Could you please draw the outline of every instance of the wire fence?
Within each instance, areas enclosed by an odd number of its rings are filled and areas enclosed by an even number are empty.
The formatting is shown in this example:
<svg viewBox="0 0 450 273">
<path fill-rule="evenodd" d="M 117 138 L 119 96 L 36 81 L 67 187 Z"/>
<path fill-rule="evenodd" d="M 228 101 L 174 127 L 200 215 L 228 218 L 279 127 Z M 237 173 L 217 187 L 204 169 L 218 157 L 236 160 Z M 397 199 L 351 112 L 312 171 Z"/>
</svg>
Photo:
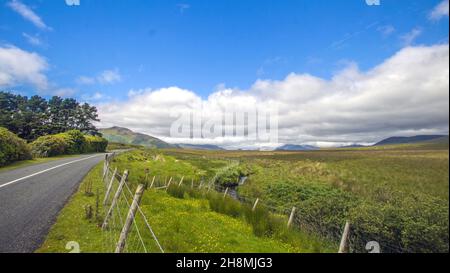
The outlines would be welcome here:
<svg viewBox="0 0 450 273">
<path fill-rule="evenodd" d="M 164 249 L 161 245 L 140 204 L 143 193 L 145 189 L 145 185 L 138 185 L 135 190 L 128 182 L 128 171 L 124 171 L 124 174 L 119 174 L 117 168 L 113 170 L 110 166 L 110 162 L 115 156 L 110 154 L 105 160 L 103 180 L 105 188 L 105 194 L 103 202 L 103 211 L 104 219 L 102 225 L 102 231 L 103 237 L 102 239 L 104 252 L 119 253 L 150 253 L 157 252 L 164 253 Z"/>
</svg>

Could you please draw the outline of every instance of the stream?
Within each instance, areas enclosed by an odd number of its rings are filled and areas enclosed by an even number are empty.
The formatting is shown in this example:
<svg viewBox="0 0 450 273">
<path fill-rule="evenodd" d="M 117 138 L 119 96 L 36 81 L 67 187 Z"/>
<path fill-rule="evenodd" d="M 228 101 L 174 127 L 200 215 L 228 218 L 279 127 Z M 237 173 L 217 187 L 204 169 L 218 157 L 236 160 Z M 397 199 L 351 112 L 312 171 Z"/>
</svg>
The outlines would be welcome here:
<svg viewBox="0 0 450 273">
<path fill-rule="evenodd" d="M 244 185 L 248 178 L 248 176 L 243 176 L 239 178 L 239 182 L 237 186 L 231 187 L 229 187 L 229 189 L 228 193 L 233 199 L 238 200 L 239 200 L 239 196 L 237 191 L 238 187 Z"/>
</svg>

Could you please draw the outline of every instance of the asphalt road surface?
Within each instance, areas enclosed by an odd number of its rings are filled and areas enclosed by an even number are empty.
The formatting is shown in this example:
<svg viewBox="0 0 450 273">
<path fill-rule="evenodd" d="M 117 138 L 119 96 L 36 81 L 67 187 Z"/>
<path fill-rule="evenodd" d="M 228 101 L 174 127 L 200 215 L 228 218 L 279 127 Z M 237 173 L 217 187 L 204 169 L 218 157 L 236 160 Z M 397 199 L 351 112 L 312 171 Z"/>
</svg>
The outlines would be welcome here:
<svg viewBox="0 0 450 273">
<path fill-rule="evenodd" d="M 104 154 L 95 154 L 67 158 L 7 171 L 0 172 L 0 253 L 27 253 L 34 252 L 44 241 L 58 214 L 71 196 L 77 189 L 80 183 L 86 175 L 93 167 L 104 159 Z"/>
</svg>

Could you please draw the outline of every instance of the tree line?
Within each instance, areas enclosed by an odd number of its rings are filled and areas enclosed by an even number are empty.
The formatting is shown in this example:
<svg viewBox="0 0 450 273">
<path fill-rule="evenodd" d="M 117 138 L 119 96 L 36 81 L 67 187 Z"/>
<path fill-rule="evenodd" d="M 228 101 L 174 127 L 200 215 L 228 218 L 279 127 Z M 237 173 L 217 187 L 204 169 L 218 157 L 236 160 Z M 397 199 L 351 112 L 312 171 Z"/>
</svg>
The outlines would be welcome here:
<svg viewBox="0 0 450 273">
<path fill-rule="evenodd" d="M 6 128 L 20 137 L 30 142 L 41 136 L 52 134 L 56 134 L 72 130 L 78 130 L 86 134 L 95 135 L 100 135 L 97 129 L 92 123 L 99 120 L 96 107 L 92 106 L 87 103 L 82 104 L 72 98 L 64 98 L 54 96 L 48 100 L 37 95 L 30 97 L 18 95 L 7 92 L 0 91 L 0 127 Z"/>
</svg>

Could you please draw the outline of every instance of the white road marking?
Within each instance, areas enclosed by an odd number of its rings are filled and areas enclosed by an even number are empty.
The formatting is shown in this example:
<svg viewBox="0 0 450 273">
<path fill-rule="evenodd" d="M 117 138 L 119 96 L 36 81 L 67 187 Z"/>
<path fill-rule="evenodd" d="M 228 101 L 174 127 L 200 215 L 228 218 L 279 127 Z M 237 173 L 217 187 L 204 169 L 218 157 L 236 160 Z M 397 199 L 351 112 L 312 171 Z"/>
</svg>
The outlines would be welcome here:
<svg viewBox="0 0 450 273">
<path fill-rule="evenodd" d="M 48 169 L 32 174 L 15 180 L 8 182 L 4 184 L 0 185 L 0 189 L 10 185 L 24 180 L 38 175 L 64 166 L 75 163 L 90 159 L 101 155 L 95 155 L 89 157 L 76 160 L 65 163 Z"/>
</svg>

